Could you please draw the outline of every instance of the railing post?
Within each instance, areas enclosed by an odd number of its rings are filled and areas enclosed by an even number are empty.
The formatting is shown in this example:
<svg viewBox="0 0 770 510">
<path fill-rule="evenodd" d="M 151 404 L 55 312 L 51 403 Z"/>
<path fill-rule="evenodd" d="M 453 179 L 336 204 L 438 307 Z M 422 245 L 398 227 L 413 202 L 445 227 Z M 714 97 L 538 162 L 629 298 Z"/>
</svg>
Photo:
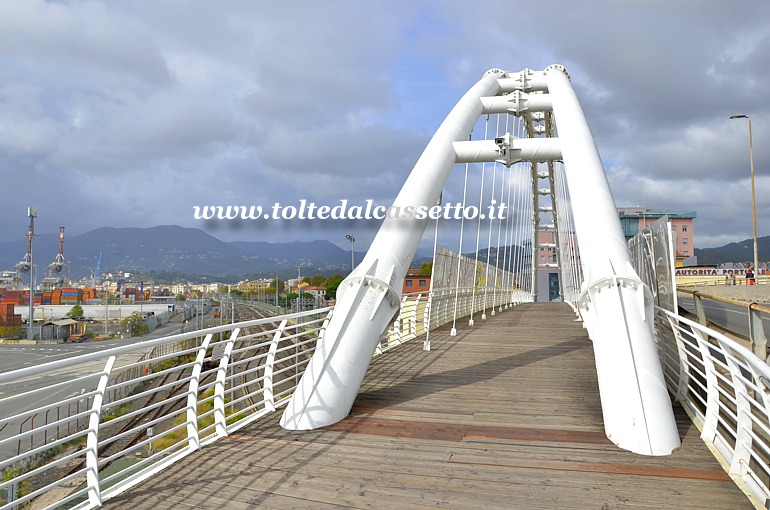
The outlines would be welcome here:
<svg viewBox="0 0 770 510">
<path fill-rule="evenodd" d="M 414 302 L 414 307 L 409 319 L 410 329 L 410 334 L 412 338 L 417 338 L 417 316 L 420 300 L 422 296 L 420 293 L 416 298 Z"/>
<path fill-rule="evenodd" d="M 188 448 L 192 450 L 196 450 L 200 449 L 200 440 L 198 430 L 197 408 L 198 396 L 198 389 L 203 362 L 205 357 L 206 351 L 213 336 L 210 332 L 205 337 L 198 350 L 192 372 L 188 390 L 186 419 L 187 417 Z"/>
<path fill-rule="evenodd" d="M 434 292 L 430 290 L 424 312 L 423 318 L 423 322 L 426 333 L 425 339 L 423 343 L 423 351 L 430 351 L 430 320 L 432 304 Z"/>
<path fill-rule="evenodd" d="M 731 376 L 731 381 L 736 400 L 736 414 L 737 418 L 735 443 L 729 469 L 728 474 L 739 477 L 743 480 L 747 478 L 752 446 L 752 426 L 750 398 L 746 386 L 742 381 L 741 368 L 736 365 L 733 355 L 732 350 L 717 339 L 722 351 L 726 353 L 725 360 L 729 368 Z"/>
<path fill-rule="evenodd" d="M 698 323 L 704 326 L 708 326 L 708 320 L 703 305 L 702 298 L 698 292 L 693 292 L 693 300 L 696 313 L 698 321 Z"/>
<path fill-rule="evenodd" d="M 280 324 L 274 335 L 273 339 L 270 345 L 267 357 L 266 357 L 263 377 L 264 387 L 263 393 L 266 409 L 271 412 L 275 411 L 275 404 L 273 386 L 273 375 L 275 359 L 279 341 L 289 320 L 283 319 Z"/>
<path fill-rule="evenodd" d="M 235 342 L 240 332 L 240 328 L 236 328 L 231 331 L 231 334 L 225 346 L 216 375 L 216 381 L 214 389 L 214 398 L 213 402 L 214 408 L 214 419 L 216 426 L 216 432 L 217 436 L 222 437 L 227 436 L 225 405 L 225 387 L 227 370 L 230 364 L 230 358 Z M 232 389 L 235 381 L 231 380 L 230 384 Z"/>
<path fill-rule="evenodd" d="M 107 361 L 106 365 L 97 385 L 96 392 L 92 404 L 87 435 L 87 442 L 85 456 L 87 482 L 89 503 L 93 506 L 101 506 L 102 502 L 99 478 L 98 455 L 98 435 L 100 420 L 100 415 L 103 401 L 110 374 L 113 368 L 116 358 L 115 356 L 110 356 Z"/>
<path fill-rule="evenodd" d="M 679 359 L 679 367 L 677 381 L 677 391 L 675 397 L 677 401 L 682 402 L 686 400 L 688 390 L 690 373 L 689 370 L 689 364 L 684 361 L 687 359 L 688 354 L 685 347 L 684 342 L 681 337 L 681 332 L 678 324 L 674 325 L 674 320 L 671 316 L 667 316 L 668 322 L 674 336 L 676 343 L 676 349 Z"/>
<path fill-rule="evenodd" d="M 754 309 L 753 307 L 756 303 L 752 303 L 748 306 L 749 328 L 749 334 L 753 353 L 763 361 L 767 361 L 768 357 L 767 352 L 767 339 L 765 335 L 764 328 L 760 311 Z"/>
<path fill-rule="evenodd" d="M 719 413 L 719 384 L 714 363 L 711 357 L 708 340 L 705 338 L 703 333 L 698 330 L 693 329 L 693 335 L 697 342 L 706 377 L 707 392 L 705 413 L 703 427 L 701 433 L 701 439 L 711 444 L 714 444 L 717 432 L 718 419 Z"/>
</svg>

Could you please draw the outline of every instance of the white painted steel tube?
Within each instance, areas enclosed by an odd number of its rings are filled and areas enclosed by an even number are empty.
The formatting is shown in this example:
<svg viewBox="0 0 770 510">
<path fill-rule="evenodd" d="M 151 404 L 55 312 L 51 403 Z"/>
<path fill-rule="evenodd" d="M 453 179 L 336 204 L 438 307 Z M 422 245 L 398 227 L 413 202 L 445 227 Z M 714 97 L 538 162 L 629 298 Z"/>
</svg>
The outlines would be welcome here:
<svg viewBox="0 0 770 510">
<path fill-rule="evenodd" d="M 402 282 L 429 220 L 385 218 L 363 261 L 338 287 L 338 299 L 334 314 L 280 420 L 281 427 L 293 430 L 313 429 L 335 423 L 348 415 L 381 335 L 399 309 Z M 467 140 L 482 110 L 481 98 L 496 95 L 499 91 L 498 79 L 506 76 L 501 70 L 490 71 L 463 96 L 438 129 L 414 167 L 394 202 L 393 207 L 420 206 L 431 207 L 435 205 L 455 162 L 455 152 L 451 142 Z"/>
<path fill-rule="evenodd" d="M 508 148 L 508 156 L 501 155 L 501 148 L 492 140 L 464 141 L 453 142 L 453 146 L 456 154 L 456 163 L 492 162 L 496 161 L 506 164 L 513 164 L 522 161 L 548 161 L 561 159 L 561 150 L 558 138 L 540 138 L 530 139 L 524 138 L 522 139 L 513 139 L 512 145 Z"/>
<path fill-rule="evenodd" d="M 519 90 L 527 92 L 538 91 L 547 91 L 547 84 L 544 71 L 534 71 L 529 69 L 525 69 L 518 73 L 507 73 L 509 76 L 499 79 L 500 89 L 500 93 L 507 93 Z"/>
<path fill-rule="evenodd" d="M 510 113 L 518 115 L 524 112 L 543 112 L 552 110 L 552 105 L 548 94 L 528 94 L 518 91 L 502 96 L 498 96 L 482 98 L 483 109 L 482 114 Z"/>
<path fill-rule="evenodd" d="M 622 448 L 645 455 L 667 455 L 680 447 L 680 440 L 653 337 L 653 317 L 650 291 L 640 280 L 633 268 L 605 173 L 589 127 L 565 69 L 561 66 L 548 66 L 545 74 L 561 145 L 566 177 L 584 276 L 579 309 L 594 345 L 595 358 L 606 433 L 609 439 Z"/>
</svg>

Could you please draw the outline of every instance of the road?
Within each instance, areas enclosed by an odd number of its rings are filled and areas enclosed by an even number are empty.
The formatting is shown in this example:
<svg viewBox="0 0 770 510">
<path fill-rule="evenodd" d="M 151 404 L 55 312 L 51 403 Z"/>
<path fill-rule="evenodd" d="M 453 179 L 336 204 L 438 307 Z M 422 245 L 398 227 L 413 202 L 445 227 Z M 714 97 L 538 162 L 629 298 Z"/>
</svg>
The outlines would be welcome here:
<svg viewBox="0 0 770 510">
<path fill-rule="evenodd" d="M 747 308 L 725 303 L 703 299 L 703 304 L 704 310 L 709 320 L 722 327 L 744 337 L 748 338 L 749 332 L 748 312 Z M 693 313 L 695 313 L 694 303 L 692 298 L 680 298 L 678 302 L 680 306 Z M 765 332 L 770 333 L 770 315 L 763 315 L 762 320 Z M 770 304 L 764 303 L 757 303 L 759 304 L 770 307 Z"/>
<path fill-rule="evenodd" d="M 97 374 L 103 370 L 106 359 L 102 358 L 14 381 L 13 383 L 0 384 L 0 419 L 77 396 L 94 389 L 98 380 L 98 375 L 83 379 L 83 374 Z M 71 358 L 81 355 L 106 350 L 113 347 L 135 344 L 139 342 L 177 334 L 190 329 L 189 324 L 183 324 L 180 317 L 150 334 L 140 337 L 116 339 L 96 342 L 90 341 L 79 343 L 23 345 L 10 345 L 0 344 L 0 373 Z M 91 406 L 91 400 L 84 398 L 54 408 L 26 419 L 0 424 L 0 460 L 9 458 L 19 451 L 38 446 L 55 438 L 56 432 L 36 434 L 22 442 L 1 442 L 33 427 L 83 412 Z M 120 372 L 117 368 L 136 362 L 145 353 L 138 351 L 118 356 L 112 373 Z M 42 388 L 49 389 L 10 402 L 3 397 L 36 390 Z M 80 428 L 86 425 L 86 417 L 71 425 Z"/>
</svg>

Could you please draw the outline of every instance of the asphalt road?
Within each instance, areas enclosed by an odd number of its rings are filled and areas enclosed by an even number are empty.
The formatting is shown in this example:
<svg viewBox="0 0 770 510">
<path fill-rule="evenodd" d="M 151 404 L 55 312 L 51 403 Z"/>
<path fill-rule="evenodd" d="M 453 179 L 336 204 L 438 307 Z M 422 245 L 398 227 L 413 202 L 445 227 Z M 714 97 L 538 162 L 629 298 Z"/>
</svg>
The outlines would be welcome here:
<svg viewBox="0 0 770 510">
<path fill-rule="evenodd" d="M 748 312 L 747 308 L 725 303 L 707 300 L 703 300 L 703 304 L 704 310 L 709 320 L 720 326 L 737 334 L 748 338 L 749 334 L 749 325 Z M 680 298 L 678 302 L 680 306 L 693 313 L 695 313 L 694 301 L 690 298 Z M 766 334 L 770 334 L 770 314 L 768 315 L 763 315 L 762 320 Z M 770 308 L 770 304 L 759 303 Z"/>
<path fill-rule="evenodd" d="M 23 345 L 7 344 L 0 344 L 0 373 L 73 357 L 92 352 L 109 349 L 109 348 L 172 335 L 182 332 L 184 325 L 179 322 L 172 321 L 149 334 L 141 337 L 120 338 L 95 342 L 90 340 L 78 343 Z M 0 396 L 3 395 L 1 386 L 0 388 Z"/>
<path fill-rule="evenodd" d="M 12 416 L 82 394 L 95 388 L 99 377 L 95 376 L 77 381 L 85 374 L 97 374 L 103 370 L 106 359 L 100 359 L 59 369 L 45 374 L 40 374 L 0 385 L 0 418 Z M 79 343 L 24 345 L 10 345 L 0 344 L 0 373 L 70 358 L 89 353 L 106 350 L 112 347 L 134 344 L 139 342 L 181 333 L 186 325 L 175 320 L 145 336 L 110 340 L 96 342 L 90 341 Z M 37 433 L 33 436 L 22 440 L 1 442 L 33 427 L 82 412 L 91 407 L 90 399 L 83 398 L 66 405 L 51 408 L 47 412 L 22 420 L 17 420 L 0 425 L 0 459 L 7 459 L 26 449 L 38 446 L 52 440 L 55 435 L 54 431 Z M 118 367 L 135 362 L 142 354 L 135 352 L 119 356 L 114 366 Z M 47 388 L 48 389 L 11 402 L 3 399 L 12 395 Z M 78 426 L 85 426 L 87 418 L 81 418 Z"/>
</svg>

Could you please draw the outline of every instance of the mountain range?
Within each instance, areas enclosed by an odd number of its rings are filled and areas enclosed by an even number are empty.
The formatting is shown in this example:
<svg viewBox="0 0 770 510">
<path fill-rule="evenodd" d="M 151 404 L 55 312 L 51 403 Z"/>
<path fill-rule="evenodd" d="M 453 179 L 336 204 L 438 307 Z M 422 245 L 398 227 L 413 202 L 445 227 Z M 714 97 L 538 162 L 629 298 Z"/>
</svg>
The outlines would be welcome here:
<svg viewBox="0 0 770 510">
<path fill-rule="evenodd" d="M 752 238 L 741 241 L 727 244 L 721 247 L 700 249 L 695 248 L 695 255 L 697 256 L 699 265 L 715 265 L 726 262 L 746 262 L 754 260 L 753 241 Z M 770 259 L 770 236 L 757 237 L 757 245 L 760 262 L 761 261 Z"/>
<path fill-rule="evenodd" d="M 140 273 L 169 272 L 223 277 L 241 275 L 266 275 L 277 270 L 282 277 L 297 274 L 297 264 L 301 260 L 303 274 L 346 272 L 350 269 L 350 252 L 328 241 L 274 243 L 262 242 L 224 242 L 199 229 L 168 225 L 145 228 L 120 228 L 104 227 L 76 236 L 65 238 L 64 257 L 69 264 L 70 278 L 76 280 L 91 275 L 101 254 L 100 273 L 121 271 Z M 58 235 L 48 233 L 35 238 L 33 253 L 39 276 L 58 251 Z M 0 269 L 12 269 L 22 258 L 26 250 L 26 238 L 18 241 L 0 243 Z M 364 254 L 356 252 L 356 259 L 360 261 Z"/>
<path fill-rule="evenodd" d="M 328 241 L 271 243 L 267 242 L 224 242 L 199 229 L 168 225 L 145 228 L 119 228 L 105 227 L 65 239 L 64 256 L 69 265 L 70 278 L 74 280 L 91 276 L 101 252 L 101 273 L 123 271 L 139 273 L 166 272 L 170 273 L 224 277 L 268 275 L 276 270 L 282 278 L 297 274 L 297 265 L 300 260 L 303 275 L 316 274 L 347 273 L 350 268 L 350 252 Z M 753 260 L 753 241 L 749 239 L 717 248 L 695 249 L 699 264 L 704 265 Z M 58 249 L 58 234 L 36 236 L 33 252 L 40 279 L 46 266 L 53 261 Z M 26 250 L 26 238 L 15 241 L 0 243 L 0 269 L 11 269 L 21 260 Z M 770 252 L 770 236 L 758 238 L 758 248 L 765 260 Z M 430 258 L 418 254 L 413 262 L 419 267 L 419 263 Z M 489 257 L 494 261 L 498 258 L 493 247 Z M 486 260 L 486 249 L 479 253 L 480 260 Z M 365 253 L 357 252 L 355 258 L 359 262 Z"/>
</svg>

